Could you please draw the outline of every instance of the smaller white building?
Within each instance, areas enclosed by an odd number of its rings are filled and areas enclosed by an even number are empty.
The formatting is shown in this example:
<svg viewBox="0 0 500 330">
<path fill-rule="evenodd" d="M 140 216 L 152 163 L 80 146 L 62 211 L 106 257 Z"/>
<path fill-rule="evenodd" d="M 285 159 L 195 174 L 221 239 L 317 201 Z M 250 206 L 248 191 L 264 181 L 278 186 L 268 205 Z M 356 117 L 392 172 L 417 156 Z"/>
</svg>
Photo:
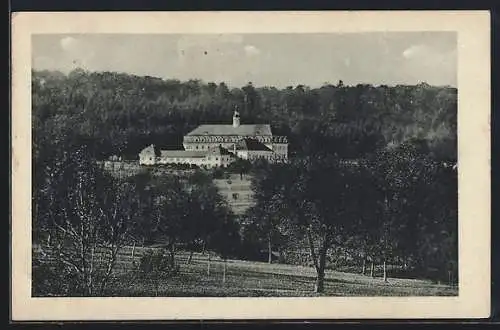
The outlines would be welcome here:
<svg viewBox="0 0 500 330">
<path fill-rule="evenodd" d="M 156 163 L 156 157 L 154 145 L 150 145 L 142 150 L 139 154 L 139 163 L 142 165 L 155 165 Z"/>
<path fill-rule="evenodd" d="M 282 161 L 286 161 L 287 157 L 281 153 L 276 152 L 263 143 L 255 139 L 246 138 L 235 144 L 233 153 L 238 157 L 246 160 L 253 161 L 260 159 L 265 159 L 273 163 Z"/>
<path fill-rule="evenodd" d="M 142 165 L 152 165 L 181 164 L 194 165 L 207 168 L 220 167 L 226 167 L 237 158 L 235 156 L 227 150 L 221 147 L 216 147 L 203 151 L 181 150 L 161 150 L 159 156 L 156 156 L 153 144 L 151 145 L 141 151 L 139 155 L 139 163 Z"/>
</svg>

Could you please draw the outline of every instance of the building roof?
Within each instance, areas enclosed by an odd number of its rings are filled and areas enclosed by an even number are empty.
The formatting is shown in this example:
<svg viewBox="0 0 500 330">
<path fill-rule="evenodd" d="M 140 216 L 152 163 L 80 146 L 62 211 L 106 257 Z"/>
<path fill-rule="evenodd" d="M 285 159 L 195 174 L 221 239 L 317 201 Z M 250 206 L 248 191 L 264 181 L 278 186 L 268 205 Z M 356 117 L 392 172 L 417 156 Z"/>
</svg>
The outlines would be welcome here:
<svg viewBox="0 0 500 330">
<path fill-rule="evenodd" d="M 236 144 L 236 148 L 237 150 L 258 151 L 267 151 L 272 152 L 272 150 L 270 149 L 265 145 L 257 140 L 248 138 L 247 138 L 240 141 Z"/>
<path fill-rule="evenodd" d="M 234 155 L 226 149 L 220 146 L 218 146 L 206 151 L 176 150 L 160 150 L 161 157 L 176 158 L 203 158 L 209 155 Z"/>
<path fill-rule="evenodd" d="M 181 158 L 203 158 L 205 157 L 207 153 L 202 151 L 195 151 L 175 150 L 162 150 L 160 151 L 161 157 L 166 157 L 170 158 L 174 157 Z"/>
<path fill-rule="evenodd" d="M 141 150 L 140 154 L 149 153 L 153 152 L 154 154 L 155 148 L 154 150 L 154 145 L 150 145 L 146 147 L 142 150 Z"/>
<path fill-rule="evenodd" d="M 267 124 L 247 124 L 241 125 L 237 127 L 233 127 L 233 125 L 230 124 L 226 125 L 201 125 L 189 133 L 188 132 L 187 136 L 198 135 L 223 135 L 246 136 L 272 136 L 271 127 Z"/>
<path fill-rule="evenodd" d="M 221 146 L 216 146 L 218 147 L 212 148 L 205 154 L 220 155 L 234 155 L 226 149 Z"/>
</svg>

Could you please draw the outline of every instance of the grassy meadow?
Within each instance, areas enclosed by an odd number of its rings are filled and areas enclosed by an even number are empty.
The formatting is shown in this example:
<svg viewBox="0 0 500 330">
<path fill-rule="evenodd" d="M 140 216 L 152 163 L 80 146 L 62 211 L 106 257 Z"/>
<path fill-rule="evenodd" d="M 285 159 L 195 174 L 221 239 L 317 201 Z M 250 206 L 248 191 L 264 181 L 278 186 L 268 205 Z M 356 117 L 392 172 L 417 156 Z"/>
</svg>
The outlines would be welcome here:
<svg viewBox="0 0 500 330">
<path fill-rule="evenodd" d="M 155 274 L 145 274 L 138 270 L 138 265 L 141 257 L 147 248 L 136 247 L 132 258 L 132 247 L 127 247 L 121 251 L 117 261 L 113 279 L 107 289 L 106 296 L 144 296 L 149 297 L 156 296 L 173 297 L 177 296 L 220 297 L 279 297 L 296 296 L 311 297 L 321 295 L 313 292 L 315 280 L 315 271 L 312 267 L 260 262 L 236 260 L 226 260 L 226 269 L 224 277 L 224 261 L 212 254 L 210 264 L 210 274 L 208 274 L 208 254 L 194 253 L 190 262 L 188 252 L 178 251 L 176 255 L 176 263 L 180 266 L 179 273 L 165 277 Z M 452 296 L 458 294 L 458 288 L 419 279 L 389 278 L 386 284 L 380 275 L 380 269 L 376 273 L 376 277 L 334 270 L 326 270 L 325 292 L 320 296 Z"/>
</svg>

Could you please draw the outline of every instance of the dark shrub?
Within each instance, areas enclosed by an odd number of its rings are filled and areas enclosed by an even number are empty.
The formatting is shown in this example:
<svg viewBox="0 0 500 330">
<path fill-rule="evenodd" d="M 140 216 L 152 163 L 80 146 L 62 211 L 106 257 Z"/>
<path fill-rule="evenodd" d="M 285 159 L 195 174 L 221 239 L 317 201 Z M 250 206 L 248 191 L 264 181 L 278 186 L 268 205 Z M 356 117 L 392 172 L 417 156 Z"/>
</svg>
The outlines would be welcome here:
<svg viewBox="0 0 500 330">
<path fill-rule="evenodd" d="M 178 265 L 176 266 L 174 262 L 172 262 L 171 258 L 164 249 L 157 249 L 153 250 L 148 250 L 141 258 L 139 266 L 139 270 L 144 273 L 147 274 L 170 275 L 177 273 L 179 269 Z"/>
</svg>

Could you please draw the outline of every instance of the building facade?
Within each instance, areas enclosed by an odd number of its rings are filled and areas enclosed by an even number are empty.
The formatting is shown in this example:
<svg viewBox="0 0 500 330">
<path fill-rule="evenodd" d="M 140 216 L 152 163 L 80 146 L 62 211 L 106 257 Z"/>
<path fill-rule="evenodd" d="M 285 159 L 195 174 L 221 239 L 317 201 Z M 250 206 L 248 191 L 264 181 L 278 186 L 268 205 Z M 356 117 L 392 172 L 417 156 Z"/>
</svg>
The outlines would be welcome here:
<svg viewBox="0 0 500 330">
<path fill-rule="evenodd" d="M 263 158 L 271 162 L 286 162 L 288 158 L 288 142 L 286 136 L 276 136 L 272 134 L 270 125 L 264 124 L 240 124 L 240 114 L 235 110 L 232 124 L 210 125 L 201 125 L 183 137 L 183 150 L 161 150 L 160 155 L 156 156 L 155 149 L 152 145 L 143 149 L 139 155 L 140 164 L 145 165 L 168 164 L 191 164 L 203 167 L 225 167 L 238 158 L 252 161 Z"/>
</svg>

